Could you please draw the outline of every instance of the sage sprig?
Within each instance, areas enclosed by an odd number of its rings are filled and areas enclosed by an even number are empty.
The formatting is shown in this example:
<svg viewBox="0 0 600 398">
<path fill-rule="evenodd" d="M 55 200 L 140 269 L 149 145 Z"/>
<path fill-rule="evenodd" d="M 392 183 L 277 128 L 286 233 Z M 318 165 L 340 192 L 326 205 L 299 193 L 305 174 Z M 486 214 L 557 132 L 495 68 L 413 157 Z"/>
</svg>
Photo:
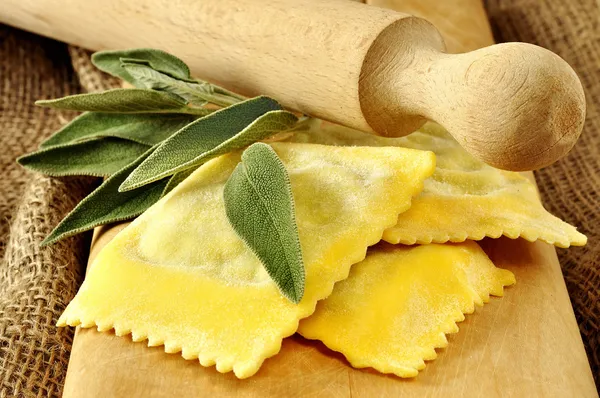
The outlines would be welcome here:
<svg viewBox="0 0 600 398">
<path fill-rule="evenodd" d="M 130 174 L 121 187 L 120 191 L 126 191 L 174 174 L 192 167 L 196 167 L 215 157 L 231 151 L 245 147 L 252 143 L 268 137 L 280 131 L 289 129 L 298 121 L 297 117 L 289 112 L 281 110 L 281 106 L 275 101 L 267 97 L 257 97 L 223 109 L 203 118 L 199 119 L 183 128 L 175 134 L 161 143 L 155 152 Z"/>
<path fill-rule="evenodd" d="M 152 145 L 158 144 L 188 124 L 196 120 L 197 116 L 182 114 L 117 114 L 93 112 L 87 112 L 79 116 L 59 130 L 52 136 L 41 144 L 42 148 L 105 137 L 113 137 L 133 141 L 141 144 Z"/>
<path fill-rule="evenodd" d="M 202 101 L 222 106 L 228 106 L 244 99 L 242 96 L 212 84 L 191 78 L 189 69 L 183 61 L 163 51 L 155 49 L 134 49 L 121 51 L 104 51 L 93 54 L 92 61 L 97 68 L 114 76 L 121 78 L 136 87 L 167 91 L 177 94 L 193 103 L 202 103 Z"/>
<path fill-rule="evenodd" d="M 166 180 L 160 181 L 139 190 L 135 190 L 120 194 L 117 189 L 130 172 L 146 157 L 151 153 L 152 148 L 131 164 L 113 175 L 77 205 L 58 225 L 45 239 L 41 244 L 46 245 L 67 237 L 90 230 L 98 226 L 130 219 L 142 214 L 146 209 L 159 200 L 166 185 Z"/>
<path fill-rule="evenodd" d="M 149 149 L 148 145 L 116 138 L 101 138 L 92 140 L 58 145 L 43 149 L 21 157 L 17 159 L 19 164 L 29 169 L 51 176 L 83 175 L 101 177 L 107 177 L 117 172 L 135 160 Z"/>
<path fill-rule="evenodd" d="M 155 70 L 180 80 L 187 81 L 192 81 L 189 68 L 182 60 L 166 52 L 156 49 L 141 48 L 137 49 L 110 51 L 103 51 L 94 53 L 91 58 L 93 64 L 99 69 L 123 80 L 137 87 L 137 82 L 122 66 L 122 62 L 134 62 L 146 64 Z"/>
<path fill-rule="evenodd" d="M 310 125 L 305 118 L 301 121 L 292 113 L 285 110 L 274 100 L 267 97 L 246 98 L 220 87 L 191 77 L 189 69 L 183 61 L 163 51 L 151 49 L 96 52 L 91 58 L 96 67 L 133 85 L 133 89 L 114 89 L 99 93 L 82 94 L 35 102 L 41 106 L 85 112 L 42 143 L 40 150 L 19 158 L 18 162 L 26 168 L 52 176 L 81 175 L 108 177 L 100 186 L 74 208 L 42 243 L 49 244 L 95 227 L 136 217 L 173 189 L 202 164 L 215 157 L 251 146 L 243 153 L 242 161 L 226 184 L 224 196 L 227 215 L 234 229 L 258 257 L 284 295 L 297 304 L 304 293 L 304 271 L 289 179 L 281 161 L 268 145 L 255 142 L 285 136 Z"/>
<path fill-rule="evenodd" d="M 225 208 L 229 221 L 237 233 L 256 254 L 271 277 L 285 296 L 295 303 L 299 303 L 304 293 L 305 274 L 300 243 L 295 218 L 294 201 L 288 174 L 283 164 L 275 152 L 269 145 L 262 143 L 255 143 L 243 152 L 241 162 L 235 168 L 224 189 Z"/>
<path fill-rule="evenodd" d="M 198 106 L 202 106 L 208 103 L 213 103 L 220 106 L 228 106 L 237 103 L 240 99 L 233 97 L 219 94 L 215 92 L 210 84 L 203 82 L 193 82 L 178 80 L 157 71 L 144 64 L 126 62 L 121 65 L 138 83 L 138 87 L 142 87 L 148 89 L 158 90 L 171 93 L 179 96 L 185 99 L 190 103 Z"/>
<path fill-rule="evenodd" d="M 116 113 L 147 113 L 151 112 L 162 113 L 184 113 L 200 115 L 206 115 L 212 112 L 209 109 L 190 107 L 185 99 L 174 94 L 166 92 L 143 89 L 113 89 L 100 93 L 79 94 L 51 100 L 42 100 L 36 101 L 36 105 L 58 109 L 65 109 L 79 111 L 86 111 Z"/>
</svg>

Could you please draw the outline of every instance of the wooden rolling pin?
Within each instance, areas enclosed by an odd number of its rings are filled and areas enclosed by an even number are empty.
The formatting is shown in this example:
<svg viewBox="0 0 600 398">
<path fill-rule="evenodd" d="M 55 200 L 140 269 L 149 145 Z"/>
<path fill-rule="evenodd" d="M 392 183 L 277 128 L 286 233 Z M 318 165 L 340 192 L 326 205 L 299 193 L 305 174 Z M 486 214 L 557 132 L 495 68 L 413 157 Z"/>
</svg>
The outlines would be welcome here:
<svg viewBox="0 0 600 398">
<path fill-rule="evenodd" d="M 68 0 L 2 0 L 0 21 L 12 25 L 94 50 L 150 47 L 164 49 L 184 59 L 198 77 L 217 82 L 247 95 L 263 94 L 273 97 L 288 107 L 318 117 L 366 131 L 395 136 L 406 135 L 420 126 L 426 118 L 440 123 L 471 153 L 491 165 L 508 170 L 531 170 L 548 165 L 567 153 L 580 135 L 585 115 L 585 101 L 581 83 L 569 65 L 554 53 L 533 45 L 518 43 L 499 44 L 460 55 L 445 54 L 442 37 L 429 22 L 412 16 L 345 0 L 154 0 L 106 0 L 102 1 Z"/>
</svg>

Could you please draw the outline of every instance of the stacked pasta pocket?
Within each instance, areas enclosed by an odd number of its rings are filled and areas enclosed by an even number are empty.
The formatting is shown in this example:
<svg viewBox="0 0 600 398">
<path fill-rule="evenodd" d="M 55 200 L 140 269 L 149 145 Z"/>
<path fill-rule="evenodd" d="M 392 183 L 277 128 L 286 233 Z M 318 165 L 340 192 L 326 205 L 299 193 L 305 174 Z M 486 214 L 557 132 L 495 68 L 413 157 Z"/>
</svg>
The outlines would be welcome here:
<svg viewBox="0 0 600 398">
<path fill-rule="evenodd" d="M 240 160 L 241 151 L 227 153 L 204 164 L 117 235 L 96 257 L 80 290 L 59 320 L 59 325 L 94 327 L 121 335 L 131 334 L 135 341 L 148 340 L 148 346 L 164 345 L 166 353 L 180 352 L 185 359 L 197 359 L 204 365 L 245 378 L 256 373 L 265 359 L 278 353 L 282 339 L 297 332 L 307 338 L 320 340 L 328 347 L 343 354 L 354 367 L 367 367 L 404 377 L 415 377 L 436 354 L 435 349 L 447 345 L 446 334 L 458 331 L 456 323 L 494 296 L 502 296 L 504 287 L 516 283 L 512 272 L 495 267 L 476 241 L 489 237 L 521 237 L 530 241 L 541 240 L 562 247 L 585 244 L 586 238 L 574 228 L 548 213 L 541 205 L 534 184 L 517 173 L 498 170 L 473 158 L 441 127 L 430 122 L 416 132 L 403 138 L 381 138 L 333 125 L 320 125 L 294 134 L 285 141 L 269 143 L 289 174 L 305 271 L 305 292 L 298 305 L 283 297 L 255 254 L 236 234 L 226 216 L 223 195 L 224 185 Z"/>
</svg>

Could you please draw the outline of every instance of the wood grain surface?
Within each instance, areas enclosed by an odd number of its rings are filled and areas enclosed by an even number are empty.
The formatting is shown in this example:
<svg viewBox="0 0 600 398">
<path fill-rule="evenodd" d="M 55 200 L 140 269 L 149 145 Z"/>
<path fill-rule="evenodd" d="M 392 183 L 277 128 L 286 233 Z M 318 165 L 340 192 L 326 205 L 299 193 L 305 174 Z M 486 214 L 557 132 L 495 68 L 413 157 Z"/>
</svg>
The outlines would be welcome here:
<svg viewBox="0 0 600 398">
<path fill-rule="evenodd" d="M 546 244 L 504 239 L 483 241 L 484 248 L 496 265 L 514 271 L 518 284 L 506 289 L 505 298 L 494 298 L 459 325 L 461 332 L 449 336 L 449 347 L 438 351 L 438 359 L 429 363 L 416 379 L 406 380 L 380 374 L 368 369 L 358 370 L 351 368 L 342 356 L 329 350 L 320 343 L 307 341 L 297 336 L 286 339 L 279 354 L 267 360 L 259 372 L 251 379 L 239 380 L 231 374 L 220 374 L 213 368 L 204 368 L 196 361 L 184 361 L 179 354 L 164 354 L 162 347 L 148 348 L 143 344 L 92 329 L 78 329 L 75 338 L 64 393 L 64 397 L 202 397 L 437 397 L 442 396 L 485 397 L 593 397 L 597 394 L 554 248 Z M 371 3 L 426 17 L 446 36 L 449 50 L 455 52 L 470 50 L 492 43 L 492 38 L 485 14 L 479 0 L 415 1 L 372 0 Z M 101 229 L 96 230 L 90 261 L 122 226 Z"/>
<path fill-rule="evenodd" d="M 582 130 L 586 107 L 582 85 L 572 68 L 557 55 L 541 47 L 524 43 L 507 43 L 488 46 L 458 55 L 445 53 L 441 35 L 428 21 L 403 13 L 342 0 L 181 0 L 145 0 L 134 2 L 123 0 L 88 1 L 80 0 L 3 0 L 0 21 L 94 50 L 140 47 L 153 47 L 167 50 L 187 62 L 195 75 L 249 95 L 268 95 L 288 107 L 316 117 L 381 135 L 401 136 L 411 133 L 427 119 L 440 123 L 474 156 L 495 167 L 516 171 L 533 170 L 549 165 L 566 154 L 573 146 Z M 450 1 L 408 1 L 424 16 L 430 6 L 446 12 L 438 14 L 452 22 L 454 14 L 464 19 L 474 7 Z M 458 18 L 449 36 L 460 37 L 462 30 L 473 32 L 483 23 L 471 26 Z M 475 33 L 470 33 L 467 40 L 474 40 Z M 464 39 L 454 39 L 453 47 Z M 484 42 L 480 37 L 472 43 Z"/>
</svg>

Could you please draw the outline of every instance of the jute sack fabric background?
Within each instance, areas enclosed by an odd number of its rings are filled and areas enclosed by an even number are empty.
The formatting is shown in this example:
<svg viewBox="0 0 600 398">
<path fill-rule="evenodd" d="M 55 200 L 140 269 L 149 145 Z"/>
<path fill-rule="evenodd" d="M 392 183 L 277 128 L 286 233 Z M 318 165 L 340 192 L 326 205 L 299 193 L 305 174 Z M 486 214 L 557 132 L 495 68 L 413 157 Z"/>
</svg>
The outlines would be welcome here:
<svg viewBox="0 0 600 398">
<path fill-rule="evenodd" d="M 17 157 L 36 148 L 39 142 L 73 117 L 74 113 L 53 111 L 32 106 L 36 99 L 57 97 L 87 91 L 96 91 L 118 86 L 118 81 L 94 71 L 86 51 L 0 25 L 0 259 L 0 397 L 26 396 L 33 397 L 60 396 L 67 367 L 72 338 L 72 329 L 55 329 L 54 324 L 82 281 L 90 235 L 68 239 L 49 248 L 39 248 L 39 244 L 56 223 L 79 201 L 98 184 L 98 180 L 89 178 L 48 178 L 25 171 L 14 162 Z M 568 157 L 536 174 L 544 204 L 552 212 L 579 227 L 590 239 L 587 247 L 558 251 L 564 274 L 594 375 L 600 372 L 600 230 L 600 36 L 598 23 L 600 11 L 595 0 L 564 1 L 560 0 L 487 0 L 486 3 L 497 41 L 523 41 L 538 44 L 558 53 L 575 68 L 585 86 L 588 104 L 588 116 L 582 138 Z"/>
</svg>

